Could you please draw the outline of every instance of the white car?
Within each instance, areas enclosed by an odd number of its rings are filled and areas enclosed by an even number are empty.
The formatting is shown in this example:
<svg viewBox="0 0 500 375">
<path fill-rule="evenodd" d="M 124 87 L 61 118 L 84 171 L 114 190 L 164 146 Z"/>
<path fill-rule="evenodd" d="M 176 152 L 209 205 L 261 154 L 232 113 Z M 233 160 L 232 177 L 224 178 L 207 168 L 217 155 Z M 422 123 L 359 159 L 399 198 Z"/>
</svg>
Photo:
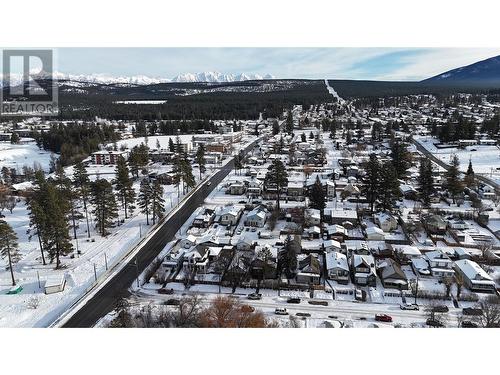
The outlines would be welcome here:
<svg viewBox="0 0 500 375">
<path fill-rule="evenodd" d="M 275 314 L 278 315 L 288 315 L 288 312 L 286 308 L 276 308 L 275 310 Z"/>
<path fill-rule="evenodd" d="M 419 306 L 416 304 L 404 303 L 406 304 L 401 304 L 400 307 L 401 310 L 419 310 Z"/>
</svg>

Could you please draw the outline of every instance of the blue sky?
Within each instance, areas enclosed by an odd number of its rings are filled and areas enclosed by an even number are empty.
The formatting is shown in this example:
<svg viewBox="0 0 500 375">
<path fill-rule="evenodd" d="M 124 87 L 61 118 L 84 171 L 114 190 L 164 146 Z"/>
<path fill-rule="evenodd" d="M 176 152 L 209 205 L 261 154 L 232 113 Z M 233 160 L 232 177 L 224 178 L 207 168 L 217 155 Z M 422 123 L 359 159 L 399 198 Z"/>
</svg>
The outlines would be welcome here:
<svg viewBox="0 0 500 375">
<path fill-rule="evenodd" d="M 493 56 L 500 55 L 500 49 L 458 48 L 61 48 L 58 49 L 57 70 L 64 73 L 79 74 L 104 74 L 116 76 L 125 75 L 144 75 L 152 77 L 172 78 L 178 74 L 189 72 L 216 71 L 224 73 L 248 73 L 271 74 L 279 78 L 321 78 L 344 79 L 405 80 L 420 80 L 460 66 L 466 65 Z"/>
</svg>

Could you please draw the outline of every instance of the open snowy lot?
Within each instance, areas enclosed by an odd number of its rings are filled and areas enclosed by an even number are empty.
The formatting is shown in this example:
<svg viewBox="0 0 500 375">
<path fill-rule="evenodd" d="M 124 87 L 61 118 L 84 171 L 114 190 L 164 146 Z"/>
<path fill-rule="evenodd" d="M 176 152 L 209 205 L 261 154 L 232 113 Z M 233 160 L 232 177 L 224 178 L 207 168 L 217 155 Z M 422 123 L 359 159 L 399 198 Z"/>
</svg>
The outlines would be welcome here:
<svg viewBox="0 0 500 375">
<path fill-rule="evenodd" d="M 33 167 L 34 163 L 41 166 L 43 170 L 48 171 L 50 162 L 51 152 L 40 150 L 34 141 L 22 144 L 12 144 L 9 142 L 0 142 L 0 169 L 4 167 L 14 168 L 21 172 L 23 166 Z"/>
<path fill-rule="evenodd" d="M 500 150 L 498 146 L 488 145 L 478 145 L 468 146 L 462 149 L 457 147 L 438 149 L 434 144 L 439 142 L 435 137 L 423 137 L 415 136 L 414 138 L 428 150 L 445 163 L 449 164 L 453 155 L 457 155 L 460 162 L 460 170 L 464 172 L 468 169 L 469 161 L 471 159 L 474 172 L 491 178 L 497 181 L 500 181 Z"/>
</svg>

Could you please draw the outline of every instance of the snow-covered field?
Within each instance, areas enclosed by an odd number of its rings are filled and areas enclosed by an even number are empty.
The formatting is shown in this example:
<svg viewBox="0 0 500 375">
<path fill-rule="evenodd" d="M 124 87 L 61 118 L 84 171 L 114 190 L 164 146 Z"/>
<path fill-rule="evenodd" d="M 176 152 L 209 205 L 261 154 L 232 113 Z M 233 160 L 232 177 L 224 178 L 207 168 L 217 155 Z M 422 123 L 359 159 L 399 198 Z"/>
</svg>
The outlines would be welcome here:
<svg viewBox="0 0 500 375">
<path fill-rule="evenodd" d="M 457 155 L 460 162 L 460 170 L 464 172 L 468 169 L 469 161 L 471 159 L 474 172 L 478 173 L 497 181 L 500 182 L 500 150 L 497 146 L 489 145 L 478 145 L 468 146 L 462 149 L 457 147 L 441 149 L 435 147 L 434 143 L 440 142 L 436 138 L 430 137 L 421 137 L 415 136 L 414 138 L 428 150 L 445 163 L 449 164 L 453 155 Z"/>
<path fill-rule="evenodd" d="M 49 171 L 50 158 L 51 152 L 40 150 L 34 141 L 24 144 L 12 144 L 9 142 L 0 142 L 0 169 L 4 167 L 14 168 L 21 172 L 23 166 L 33 167 L 34 163 L 36 163 L 42 167 L 45 171 Z"/>
</svg>

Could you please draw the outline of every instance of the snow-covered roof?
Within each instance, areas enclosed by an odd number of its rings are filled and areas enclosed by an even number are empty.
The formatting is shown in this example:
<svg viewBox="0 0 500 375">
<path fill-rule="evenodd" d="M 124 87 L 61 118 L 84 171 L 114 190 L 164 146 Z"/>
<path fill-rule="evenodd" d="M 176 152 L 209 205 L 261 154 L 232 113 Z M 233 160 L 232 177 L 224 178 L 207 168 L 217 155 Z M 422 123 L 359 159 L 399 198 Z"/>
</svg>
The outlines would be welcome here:
<svg viewBox="0 0 500 375">
<path fill-rule="evenodd" d="M 349 269 L 346 255 L 343 254 L 339 252 L 330 252 L 325 255 L 326 261 L 326 266 L 327 270 L 333 269 L 336 268 L 340 268 L 345 270 L 348 271 Z"/>
<path fill-rule="evenodd" d="M 478 281 L 485 282 L 490 282 L 494 285 L 495 284 L 491 276 L 475 262 L 467 259 L 462 259 L 464 260 L 459 260 L 455 262 L 455 266 L 460 269 L 461 272 L 466 275 L 466 276 L 471 282 Z"/>
</svg>

